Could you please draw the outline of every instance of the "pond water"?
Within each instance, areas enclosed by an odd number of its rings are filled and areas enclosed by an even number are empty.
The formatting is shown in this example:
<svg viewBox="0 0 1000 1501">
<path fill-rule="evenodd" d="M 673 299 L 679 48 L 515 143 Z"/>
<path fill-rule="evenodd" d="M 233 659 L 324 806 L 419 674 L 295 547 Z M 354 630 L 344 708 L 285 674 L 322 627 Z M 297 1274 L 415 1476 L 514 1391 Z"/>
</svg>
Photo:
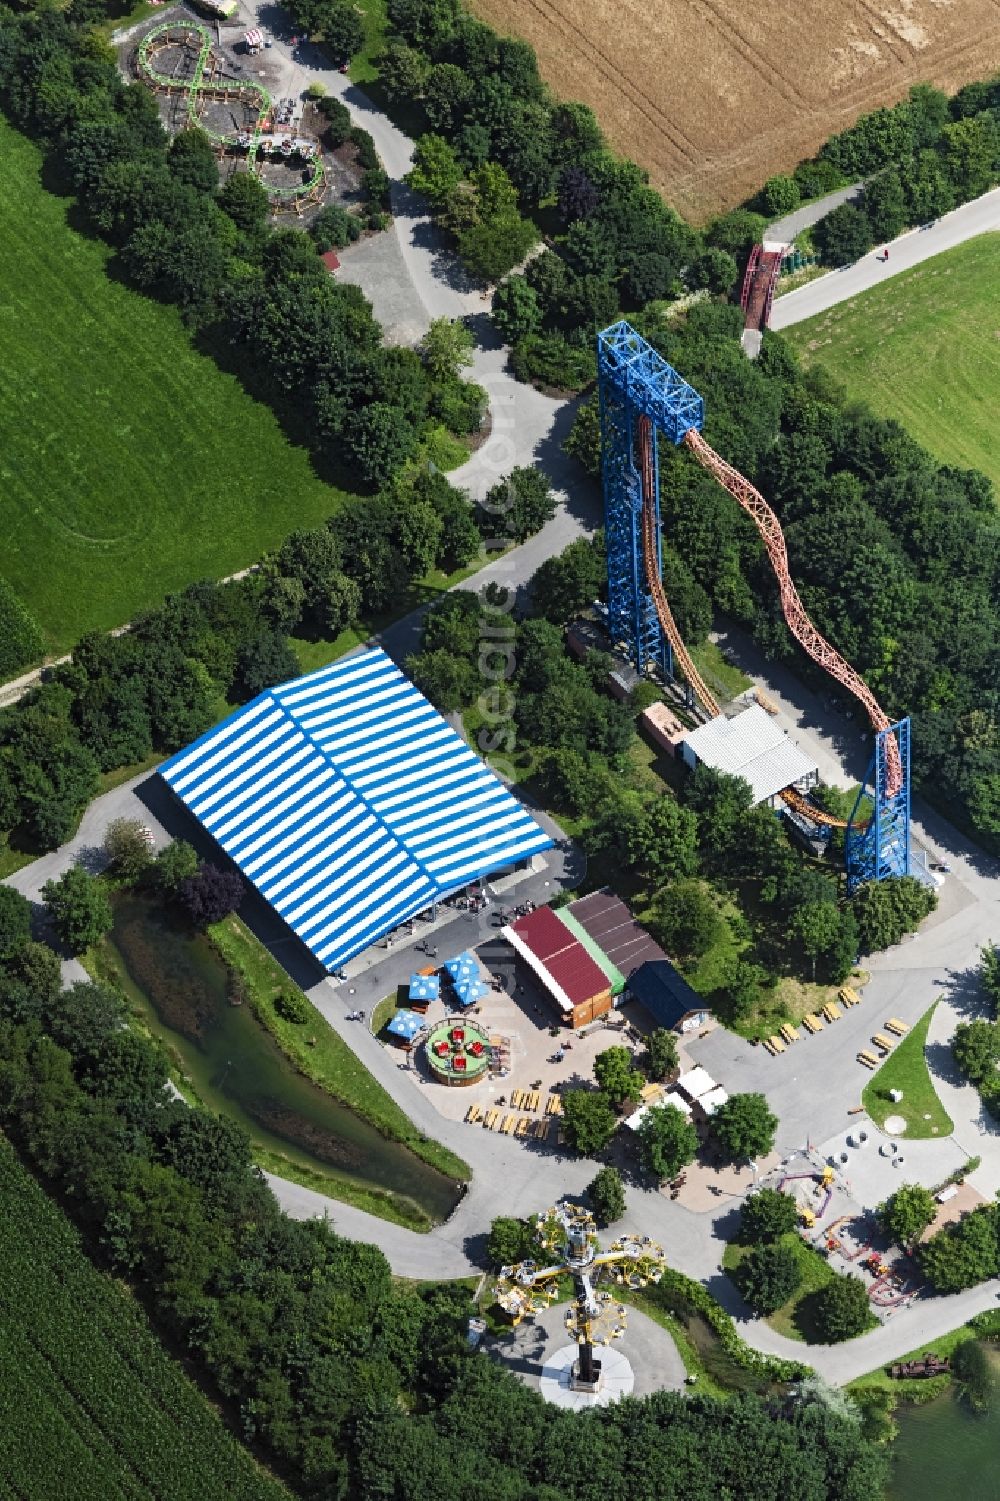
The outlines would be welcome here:
<svg viewBox="0 0 1000 1501">
<path fill-rule="evenodd" d="M 240 1121 L 256 1142 L 329 1179 L 347 1180 L 366 1189 L 390 1193 L 407 1202 L 414 1222 L 441 1222 L 456 1204 L 460 1192 L 454 1181 L 419 1159 L 405 1146 L 391 1141 L 298 1072 L 247 1007 L 229 1004 L 228 971 L 204 935 L 196 934 L 156 902 L 131 893 L 119 893 L 114 902 L 114 927 L 107 943 L 124 989 L 151 1029 L 175 1052 L 205 1105 Z"/>
<path fill-rule="evenodd" d="M 887 1501 L 939 1501 L 943 1497 L 952 1497 L 956 1501 L 1000 1501 L 1000 1404 L 994 1403 L 990 1411 L 978 1417 L 966 1404 L 950 1392 L 923 1406 L 898 1406 L 895 1416 L 899 1431 L 891 1449 L 892 1459 Z"/>
</svg>

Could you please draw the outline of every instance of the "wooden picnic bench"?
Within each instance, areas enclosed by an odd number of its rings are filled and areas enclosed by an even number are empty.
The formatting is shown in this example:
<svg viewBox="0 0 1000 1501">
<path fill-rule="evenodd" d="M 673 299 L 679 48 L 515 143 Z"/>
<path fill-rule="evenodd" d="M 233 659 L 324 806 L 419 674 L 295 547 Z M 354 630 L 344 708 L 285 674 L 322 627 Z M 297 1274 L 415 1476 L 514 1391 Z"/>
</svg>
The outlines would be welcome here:
<svg viewBox="0 0 1000 1501">
<path fill-rule="evenodd" d="M 471 1104 L 466 1115 L 466 1121 L 470 1123 L 476 1123 L 482 1118 L 482 1107 L 478 1104 Z"/>
<path fill-rule="evenodd" d="M 885 1030 L 894 1034 L 899 1037 L 903 1036 L 910 1030 L 909 1025 L 894 1017 L 887 1020 L 885 1024 Z"/>
<path fill-rule="evenodd" d="M 892 1049 L 894 1045 L 894 1040 L 883 1033 L 879 1032 L 872 1035 L 872 1041 L 884 1054 L 888 1054 Z"/>
<path fill-rule="evenodd" d="M 849 985 L 843 985 L 839 991 L 839 999 L 845 1004 L 850 1007 L 860 1004 L 861 1000 L 861 996 Z"/>
<path fill-rule="evenodd" d="M 826 1020 L 831 1023 L 842 1018 L 842 1013 L 836 1003 L 831 1000 L 822 1007 L 821 1013 Z"/>
<path fill-rule="evenodd" d="M 786 1023 L 781 1025 L 780 1030 L 781 1035 L 787 1043 L 791 1044 L 800 1040 L 800 1033 L 790 1024 Z"/>
<path fill-rule="evenodd" d="M 803 1016 L 802 1023 L 810 1033 L 814 1034 L 822 1031 L 822 1022 L 819 1016 L 815 1013 L 810 1013 Z"/>
<path fill-rule="evenodd" d="M 869 1051 L 862 1050 L 857 1053 L 857 1059 L 865 1066 L 872 1070 L 876 1069 L 879 1064 L 879 1059 Z"/>
<path fill-rule="evenodd" d="M 495 1129 L 500 1112 L 498 1108 L 492 1108 L 486 1112 L 483 1122 L 484 1127 L 491 1130 Z"/>
</svg>

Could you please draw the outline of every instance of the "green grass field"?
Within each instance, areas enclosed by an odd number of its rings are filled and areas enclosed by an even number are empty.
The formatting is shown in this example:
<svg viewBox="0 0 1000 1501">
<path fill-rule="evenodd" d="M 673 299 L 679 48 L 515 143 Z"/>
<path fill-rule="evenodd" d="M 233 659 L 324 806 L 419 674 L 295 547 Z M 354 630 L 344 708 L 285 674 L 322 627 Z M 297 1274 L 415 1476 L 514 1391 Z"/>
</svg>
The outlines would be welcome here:
<svg viewBox="0 0 1000 1501">
<path fill-rule="evenodd" d="M 995 414 L 1000 400 L 1000 305 L 996 296 L 1000 263 L 1000 234 L 986 234 L 936 257 L 866 293 L 783 332 L 806 363 L 821 363 L 832 375 L 846 384 L 850 397 L 865 400 L 880 416 L 896 418 L 939 459 L 954 465 L 979 469 L 993 480 L 1000 496 L 1000 445 Z"/>
<path fill-rule="evenodd" d="M 870 1080 L 863 1092 L 862 1100 L 865 1108 L 875 1124 L 881 1127 L 890 1115 L 900 1115 L 907 1123 L 904 1135 L 909 1138 L 922 1138 L 951 1135 L 953 1124 L 936 1093 L 928 1069 L 925 1056 L 926 1037 L 934 1009 L 933 1005 L 913 1027 Z M 893 1089 L 901 1091 L 904 1098 L 898 1103 L 893 1103 L 888 1094 Z"/>
<path fill-rule="evenodd" d="M 216 1413 L 154 1336 L 139 1305 L 111 1278 L 97 1271 L 81 1250 L 76 1230 L 18 1161 L 8 1142 L 0 1137 L 0 1262 L 0 1494 L 44 1501 L 150 1501 L 203 1501 L 281 1501 L 290 1494 L 251 1459 L 224 1427 Z"/>
<path fill-rule="evenodd" d="M 224 576 L 254 561 L 296 527 L 315 525 L 337 509 L 341 493 L 317 477 L 305 450 L 290 444 L 270 409 L 248 396 L 237 379 L 197 352 L 176 311 L 134 293 L 108 275 L 109 249 L 68 227 L 69 203 L 41 187 L 41 156 L 34 145 L 0 120 L 0 158 L 3 162 L 4 210 L 0 220 L 0 481 L 4 502 L 4 542 L 0 569 L 40 622 L 50 651 L 64 651 L 84 630 L 113 628 L 195 578 Z"/>
</svg>

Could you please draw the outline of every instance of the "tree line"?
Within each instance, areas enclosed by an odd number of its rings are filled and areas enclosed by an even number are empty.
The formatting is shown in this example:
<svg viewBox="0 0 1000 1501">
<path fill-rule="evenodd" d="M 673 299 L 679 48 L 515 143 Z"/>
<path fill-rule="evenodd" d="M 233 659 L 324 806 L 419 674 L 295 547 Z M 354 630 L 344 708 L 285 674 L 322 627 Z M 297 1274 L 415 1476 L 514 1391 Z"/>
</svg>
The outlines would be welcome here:
<svg viewBox="0 0 1000 1501">
<path fill-rule="evenodd" d="M 1000 180 L 1000 78 L 966 84 L 951 97 L 926 83 L 914 86 L 904 100 L 861 116 L 855 123 L 823 144 L 814 165 L 832 167 L 841 180 L 866 179 L 860 200 L 839 205 L 817 223 L 812 234 L 824 260 L 834 266 L 850 264 L 877 244 L 892 240 L 908 227 L 927 223 L 987 191 Z M 795 194 L 787 190 L 788 179 L 774 179 L 765 187 L 771 201 L 782 198 L 781 213 L 796 207 Z"/>
</svg>

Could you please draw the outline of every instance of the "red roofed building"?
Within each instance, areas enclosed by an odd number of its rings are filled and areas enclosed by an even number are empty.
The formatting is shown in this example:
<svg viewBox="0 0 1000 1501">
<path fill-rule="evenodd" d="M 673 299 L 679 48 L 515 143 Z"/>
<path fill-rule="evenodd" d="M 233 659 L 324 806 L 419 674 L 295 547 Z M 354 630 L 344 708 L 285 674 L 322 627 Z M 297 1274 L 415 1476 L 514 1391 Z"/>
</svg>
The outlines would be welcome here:
<svg viewBox="0 0 1000 1501">
<path fill-rule="evenodd" d="M 564 1023 L 575 1028 L 582 1027 L 612 1008 L 612 985 L 608 975 L 593 959 L 587 949 L 552 909 L 541 907 L 504 928 L 503 935 L 559 1007 Z"/>
</svg>

